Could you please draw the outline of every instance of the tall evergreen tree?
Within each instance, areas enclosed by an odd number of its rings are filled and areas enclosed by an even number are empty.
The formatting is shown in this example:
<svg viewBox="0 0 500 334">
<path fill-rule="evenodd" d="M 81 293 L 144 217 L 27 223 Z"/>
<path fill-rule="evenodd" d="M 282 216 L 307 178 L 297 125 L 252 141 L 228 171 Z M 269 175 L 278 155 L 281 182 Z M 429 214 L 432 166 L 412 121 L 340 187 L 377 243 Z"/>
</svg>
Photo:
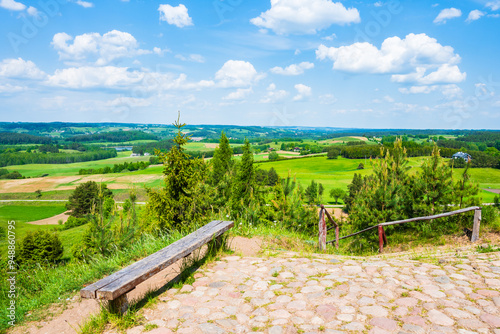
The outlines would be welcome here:
<svg viewBox="0 0 500 334">
<path fill-rule="evenodd" d="M 255 184 L 255 173 L 253 165 L 253 154 L 251 150 L 251 146 L 247 138 L 245 140 L 242 158 L 240 164 L 239 162 L 234 182 L 232 196 L 232 204 L 233 210 L 238 211 L 245 207 L 247 207 L 253 195 Z"/>
<path fill-rule="evenodd" d="M 179 118 L 172 124 L 178 129 L 177 134 L 173 141 L 175 144 L 167 154 L 158 151 L 157 153 L 164 166 L 163 172 L 165 185 L 161 190 L 148 188 L 147 191 L 149 198 L 147 209 L 158 222 L 156 229 L 162 230 L 181 227 L 194 223 L 202 217 L 204 205 L 200 202 L 196 192 L 200 183 L 203 179 L 206 172 L 204 161 L 197 158 L 191 159 L 190 155 L 186 153 L 184 147 L 189 140 L 189 136 L 180 131 L 186 124 L 180 123 Z"/>
<path fill-rule="evenodd" d="M 215 150 L 213 157 L 211 161 L 212 166 L 212 170 L 210 182 L 213 186 L 217 186 L 223 178 L 225 174 L 229 172 L 231 164 L 231 160 L 233 153 L 233 151 L 229 144 L 229 141 L 224 132 L 221 132 L 221 136 L 219 142 L 219 146 Z"/>
</svg>

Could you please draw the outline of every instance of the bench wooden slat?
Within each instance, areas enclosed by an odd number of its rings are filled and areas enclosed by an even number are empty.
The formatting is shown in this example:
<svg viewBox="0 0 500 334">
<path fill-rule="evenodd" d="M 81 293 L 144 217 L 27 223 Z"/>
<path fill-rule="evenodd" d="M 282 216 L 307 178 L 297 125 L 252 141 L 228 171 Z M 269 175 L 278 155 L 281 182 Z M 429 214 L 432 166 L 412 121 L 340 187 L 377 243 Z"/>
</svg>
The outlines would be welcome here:
<svg viewBox="0 0 500 334">
<path fill-rule="evenodd" d="M 113 300 L 134 288 L 137 285 L 170 265 L 179 259 L 188 255 L 198 248 L 212 239 L 219 236 L 229 229 L 234 226 L 234 222 L 222 221 L 214 221 L 205 225 L 196 231 L 155 253 L 81 290 L 81 296 L 84 298 L 97 298 L 109 300 Z"/>
<path fill-rule="evenodd" d="M 142 265 L 141 261 L 147 261 L 152 260 L 157 258 L 159 254 L 157 253 L 164 251 L 169 247 L 179 242 L 179 240 L 163 249 L 139 261 L 132 264 L 127 267 L 104 278 L 82 289 L 80 292 L 82 298 L 97 298 L 96 291 L 107 285 L 128 273 L 129 271 L 139 267 Z M 199 232 L 204 233 L 213 226 L 220 221 L 212 221 L 212 222 L 203 226 L 199 229 L 193 233 Z"/>
</svg>

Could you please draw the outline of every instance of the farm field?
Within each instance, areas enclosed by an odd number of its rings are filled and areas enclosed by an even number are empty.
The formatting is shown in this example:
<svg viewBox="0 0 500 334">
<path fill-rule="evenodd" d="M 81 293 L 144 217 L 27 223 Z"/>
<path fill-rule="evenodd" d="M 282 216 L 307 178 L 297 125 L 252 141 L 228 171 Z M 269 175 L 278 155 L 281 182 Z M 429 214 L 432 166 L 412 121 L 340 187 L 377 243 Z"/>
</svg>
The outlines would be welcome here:
<svg viewBox="0 0 500 334">
<path fill-rule="evenodd" d="M 364 176 L 372 173 L 373 169 L 370 160 L 360 159 L 347 159 L 339 157 L 338 159 L 328 159 L 324 156 L 318 156 L 309 158 L 285 160 L 257 164 L 259 167 L 267 170 L 273 167 L 281 177 L 286 177 L 289 173 L 304 187 L 310 184 L 312 180 L 323 184 L 325 191 L 323 198 L 330 203 L 333 200 L 328 196 L 330 189 L 335 188 L 341 188 L 347 191 L 347 185 L 351 183 L 354 173 L 358 173 Z M 473 168 L 469 169 L 472 180 L 478 183 L 482 190 L 480 194 L 484 202 L 492 202 L 496 194 L 483 190 L 489 187 L 492 189 L 500 189 L 500 170 L 487 168 Z M 426 157 L 418 157 L 414 158 L 409 158 L 412 173 L 416 173 L 420 168 Z M 455 179 L 459 178 L 464 169 L 455 169 L 453 175 Z M 357 170 L 358 163 L 363 163 L 366 168 L 362 170 Z"/>
</svg>

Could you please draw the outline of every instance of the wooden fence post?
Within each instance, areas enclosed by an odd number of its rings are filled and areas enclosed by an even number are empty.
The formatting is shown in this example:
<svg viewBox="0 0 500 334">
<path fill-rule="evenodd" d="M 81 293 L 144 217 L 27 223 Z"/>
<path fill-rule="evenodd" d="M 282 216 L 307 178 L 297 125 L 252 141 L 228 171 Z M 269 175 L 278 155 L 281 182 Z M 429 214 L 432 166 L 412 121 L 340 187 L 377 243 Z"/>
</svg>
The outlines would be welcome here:
<svg viewBox="0 0 500 334">
<path fill-rule="evenodd" d="M 474 210 L 474 218 L 473 229 L 472 233 L 471 242 L 476 242 L 479 238 L 479 234 L 481 218 L 481 208 Z"/>
<path fill-rule="evenodd" d="M 319 218 L 319 247 L 320 251 L 322 251 L 326 250 L 326 241 L 327 233 L 324 209 L 325 211 L 324 205 L 321 205 L 320 213 Z"/>
<path fill-rule="evenodd" d="M 379 225 L 378 227 L 379 241 L 379 253 L 381 253 L 383 252 L 384 238 L 384 230 L 383 226 Z"/>
<path fill-rule="evenodd" d="M 335 228 L 336 240 L 336 249 L 340 248 L 339 247 L 339 225 L 337 224 Z"/>
</svg>

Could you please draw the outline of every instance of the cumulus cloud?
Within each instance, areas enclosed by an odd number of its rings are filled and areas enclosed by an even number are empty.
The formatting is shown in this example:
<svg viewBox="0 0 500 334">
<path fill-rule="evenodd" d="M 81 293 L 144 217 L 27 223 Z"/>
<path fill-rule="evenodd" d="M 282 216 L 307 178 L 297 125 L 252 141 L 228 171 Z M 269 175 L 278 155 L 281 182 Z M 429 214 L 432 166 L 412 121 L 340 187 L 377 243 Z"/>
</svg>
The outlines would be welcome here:
<svg viewBox="0 0 500 334">
<path fill-rule="evenodd" d="M 0 85 L 0 94 L 8 94 L 17 93 L 26 90 L 26 87 L 19 86 L 17 85 L 6 84 L 4 85 Z"/>
<path fill-rule="evenodd" d="M 314 34 L 319 30 L 325 29 L 333 24 L 343 25 L 347 24 L 360 22 L 359 11 L 355 8 L 346 9 L 342 3 L 329 0 L 271 0 L 271 8 L 257 17 L 249 20 L 255 25 L 261 28 L 270 29 L 279 34 Z"/>
<path fill-rule="evenodd" d="M 491 9 L 491 10 L 495 11 L 499 9 L 500 9 L 500 1 L 489 1 L 491 2 L 487 2 L 485 6 Z"/>
<path fill-rule="evenodd" d="M 161 56 L 162 56 L 167 53 L 171 51 L 168 49 L 162 49 L 158 47 L 154 47 L 153 49 L 153 53 L 158 55 Z"/>
<path fill-rule="evenodd" d="M 201 55 L 197 54 L 191 54 L 187 56 L 184 56 L 179 54 L 175 56 L 175 57 L 183 61 L 187 61 L 194 62 L 203 63 L 205 62 L 205 58 Z"/>
<path fill-rule="evenodd" d="M 0 64 L 0 77 L 12 78 L 17 79 L 33 79 L 37 80 L 45 78 L 46 74 L 42 71 L 31 61 L 26 61 L 20 57 L 16 59 L 4 59 Z"/>
<path fill-rule="evenodd" d="M 103 88 L 119 90 L 127 90 L 134 89 L 145 92 L 160 92 L 164 90 L 187 90 L 207 88 L 214 86 L 214 82 L 204 80 L 197 82 L 189 82 L 186 75 L 182 73 L 178 77 L 170 73 L 146 72 L 147 71 L 131 70 L 126 67 L 105 66 L 101 67 L 82 66 L 58 70 L 52 75 L 47 78 L 46 85 L 74 89 L 84 89 Z"/>
<path fill-rule="evenodd" d="M 35 7 L 30 6 L 29 8 L 28 6 L 27 12 L 30 16 L 37 17 L 38 17 L 40 13 L 39 12 Z"/>
<path fill-rule="evenodd" d="M 86 1 L 78 0 L 76 1 L 75 2 L 75 3 L 85 8 L 90 8 L 94 7 L 94 4 L 90 2 Z"/>
<path fill-rule="evenodd" d="M 294 64 L 290 65 L 285 68 L 279 67 L 275 67 L 270 70 L 271 72 L 275 74 L 286 75 L 292 75 L 290 76 L 303 74 L 305 70 L 314 68 L 314 64 L 309 62 L 302 62 L 299 64 Z"/>
<path fill-rule="evenodd" d="M 391 80 L 395 82 L 404 83 L 416 83 L 424 85 L 434 84 L 439 83 L 460 83 L 466 79 L 466 73 L 461 73 L 459 68 L 455 65 L 443 64 L 437 70 L 426 75 L 426 68 L 422 67 L 417 67 L 416 72 L 407 74 L 396 74 L 391 76 Z"/>
<path fill-rule="evenodd" d="M 250 86 L 264 77 L 264 75 L 257 72 L 252 64 L 249 62 L 237 60 L 229 60 L 217 71 L 214 78 L 218 81 L 218 85 L 222 87 L 243 87 Z"/>
<path fill-rule="evenodd" d="M 275 103 L 285 98 L 289 94 L 287 91 L 283 90 L 277 90 L 276 84 L 272 83 L 267 87 L 267 92 L 265 96 L 260 102 L 263 103 Z"/>
<path fill-rule="evenodd" d="M 326 105 L 335 103 L 336 101 L 337 103 L 337 98 L 332 94 L 325 94 L 320 96 L 319 95 L 319 100 L 320 104 L 326 104 Z"/>
<path fill-rule="evenodd" d="M 311 96 L 312 92 L 312 88 L 303 84 L 297 84 L 294 86 L 297 91 L 298 94 L 297 95 L 293 97 L 293 101 L 298 101 L 302 100 L 307 97 Z"/>
<path fill-rule="evenodd" d="M 23 3 L 17 2 L 13 0 L 0 0 L 0 7 L 1 7 L 8 10 L 17 11 L 21 11 L 27 8 L 26 7 Z"/>
<path fill-rule="evenodd" d="M 160 4 L 158 10 L 160 13 L 160 21 L 165 21 L 169 24 L 174 25 L 180 28 L 187 26 L 192 26 L 193 22 L 191 17 L 189 17 L 188 10 L 183 4 L 180 4 L 176 7 L 166 4 Z"/>
<path fill-rule="evenodd" d="M 100 66 L 109 64 L 121 58 L 134 56 L 151 53 L 150 51 L 139 49 L 137 40 L 130 34 L 116 30 L 113 30 L 103 35 L 96 33 L 88 33 L 76 36 L 75 38 L 63 32 L 55 34 L 51 44 L 58 52 L 60 59 L 68 61 L 70 63 L 78 63 L 88 61 L 95 61 L 95 64 Z"/>
<path fill-rule="evenodd" d="M 461 10 L 454 8 L 445 8 L 447 9 L 443 9 L 433 21 L 435 24 L 446 23 L 447 20 L 454 18 L 460 17 L 462 14 Z"/>
<path fill-rule="evenodd" d="M 463 93 L 463 90 L 455 84 L 449 84 L 447 85 L 434 85 L 412 86 L 409 88 L 399 88 L 399 91 L 404 94 L 428 94 L 432 92 L 439 91 L 442 93 L 445 98 L 449 100 L 461 97 Z"/>
<path fill-rule="evenodd" d="M 359 73 L 363 72 L 374 73 L 392 73 L 400 71 L 405 71 L 419 67 L 431 67 L 443 64 L 456 64 L 460 62 L 460 56 L 454 53 L 454 49 L 449 46 L 443 46 L 438 43 L 436 39 L 430 37 L 425 34 L 415 34 L 411 33 L 401 40 L 398 36 L 388 38 L 383 42 L 380 49 L 373 45 L 366 42 L 338 47 L 327 47 L 321 44 L 316 51 L 316 57 L 321 60 L 328 59 L 333 60 L 333 69 Z"/>
<path fill-rule="evenodd" d="M 485 13 L 479 10 L 472 10 L 469 14 L 467 19 L 466 20 L 467 22 L 471 22 L 480 19 L 483 15 L 484 17 Z"/>
<path fill-rule="evenodd" d="M 223 97 L 224 100 L 244 100 L 249 94 L 253 93 L 253 91 L 252 87 L 248 88 L 240 88 L 238 89 L 234 92 L 229 93 L 227 96 Z"/>
</svg>

